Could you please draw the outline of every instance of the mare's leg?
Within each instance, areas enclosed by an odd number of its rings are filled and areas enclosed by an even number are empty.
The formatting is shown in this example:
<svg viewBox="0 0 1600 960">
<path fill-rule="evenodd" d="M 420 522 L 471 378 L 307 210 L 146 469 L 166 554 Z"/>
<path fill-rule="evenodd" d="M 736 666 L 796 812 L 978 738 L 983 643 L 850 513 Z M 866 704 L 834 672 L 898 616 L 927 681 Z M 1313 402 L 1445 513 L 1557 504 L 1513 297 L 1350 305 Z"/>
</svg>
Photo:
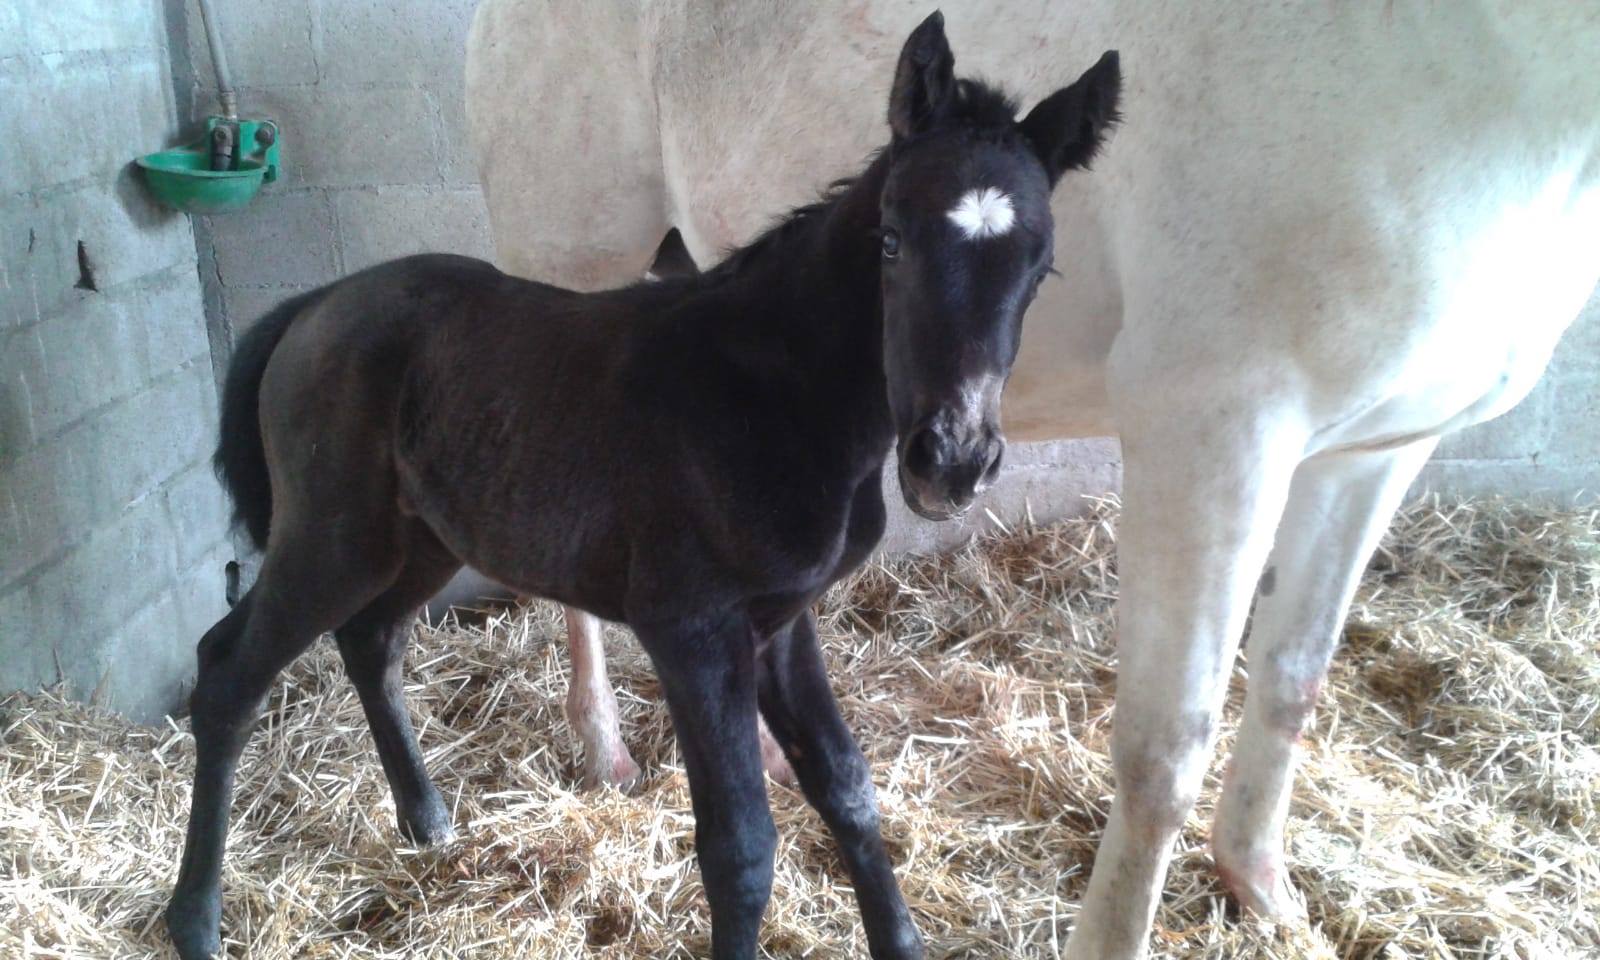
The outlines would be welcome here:
<svg viewBox="0 0 1600 960">
<path fill-rule="evenodd" d="M 1213 731 L 1254 586 L 1260 576 L 1304 441 L 1304 433 L 1275 424 L 1196 416 L 1203 405 L 1168 406 L 1172 393 L 1142 397 L 1160 406 L 1126 419 L 1124 437 L 1125 505 L 1119 531 L 1118 679 L 1112 748 L 1117 790 L 1076 927 L 1064 953 L 1073 960 L 1130 960 L 1143 956 L 1174 841 L 1191 808 L 1210 757 Z"/>
<path fill-rule="evenodd" d="M 395 802 L 401 833 L 414 844 L 433 845 L 454 838 L 448 809 L 428 776 L 403 698 L 402 664 L 418 608 L 459 569 L 460 564 L 420 522 L 414 521 L 406 563 L 394 585 L 334 632 L 347 672 L 360 697 Z"/>
<path fill-rule="evenodd" d="M 1343 625 L 1344 616 L 1366 563 L 1408 487 L 1435 446 L 1433 439 L 1393 451 L 1331 455 L 1309 459 L 1298 468 L 1259 592 L 1247 648 L 1250 676 L 1245 711 L 1211 838 L 1218 871 L 1244 907 L 1267 917 L 1291 918 L 1304 912 L 1288 883 L 1283 857 L 1283 833 L 1292 783 L 1296 744 L 1312 711 Z"/>
<path fill-rule="evenodd" d="M 719 621 L 666 624 L 635 628 L 640 640 L 652 658 L 664 690 L 687 771 L 696 823 L 696 847 L 712 920 L 712 960 L 750 960 L 755 956 L 760 924 L 770 894 L 777 835 L 769 809 L 756 732 L 757 697 L 753 631 L 744 617 L 729 615 Z"/>
<path fill-rule="evenodd" d="M 582 780 L 586 790 L 611 785 L 628 792 L 637 786 L 641 772 L 622 739 L 617 702 L 606 671 L 600 621 L 592 615 L 575 608 L 563 606 L 573 671 L 566 703 L 566 713 L 578 736 L 583 749 Z M 760 721 L 758 728 L 763 766 L 774 780 L 785 785 L 794 785 L 794 775 L 783 752 L 773 739 L 765 722 Z"/>
<path fill-rule="evenodd" d="M 592 615 L 572 607 L 563 607 L 572 666 L 572 672 L 566 704 L 567 717 L 577 733 L 583 748 L 582 777 L 585 788 L 593 789 L 607 784 L 629 791 L 637 785 L 641 772 L 624 743 L 620 732 L 618 706 L 606 672 L 600 620 Z"/>
<path fill-rule="evenodd" d="M 179 876 L 166 915 L 169 931 L 183 960 L 207 958 L 220 949 L 220 873 L 237 761 L 253 730 L 255 715 L 274 678 L 321 634 L 339 625 L 379 594 L 397 573 L 392 560 L 381 560 L 350 545 L 360 538 L 331 543 L 327 535 L 275 530 L 257 582 L 235 608 L 205 635 L 198 647 L 199 673 L 191 701 L 191 725 L 196 745 L 196 767 L 190 818 Z M 365 547 L 379 546 L 381 541 L 368 538 Z"/>
<path fill-rule="evenodd" d="M 786 749 L 806 798 L 820 813 L 840 847 L 852 880 L 874 960 L 906 960 L 923 957 L 923 944 L 901 896 L 879 832 L 879 814 L 869 766 L 839 714 L 820 655 L 813 616 L 808 612 L 774 638 L 759 668 L 761 708 L 776 739 Z"/>
</svg>

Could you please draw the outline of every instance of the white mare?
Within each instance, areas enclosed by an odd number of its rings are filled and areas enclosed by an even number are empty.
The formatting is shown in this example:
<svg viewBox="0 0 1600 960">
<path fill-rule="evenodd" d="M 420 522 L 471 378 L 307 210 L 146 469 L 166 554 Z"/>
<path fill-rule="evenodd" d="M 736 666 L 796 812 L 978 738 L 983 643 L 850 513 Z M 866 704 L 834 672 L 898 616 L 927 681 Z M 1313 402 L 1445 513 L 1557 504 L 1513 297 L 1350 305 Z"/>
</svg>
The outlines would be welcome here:
<svg viewBox="0 0 1600 960">
<path fill-rule="evenodd" d="M 1600 275 L 1600 7 L 1587 3 L 1389 0 L 1206 4 L 1134 0 L 945 2 L 959 72 L 994 79 L 1031 103 L 1108 47 L 1121 50 L 1124 122 L 1091 176 L 1069 178 L 1055 193 L 1057 269 L 1027 317 L 1023 349 L 1005 397 L 1005 429 L 1012 440 L 1120 435 L 1124 457 L 1124 510 L 1120 528 L 1119 691 L 1112 748 L 1118 791 L 1067 957 L 1119 960 L 1143 955 L 1173 841 L 1196 796 L 1236 648 L 1259 580 L 1247 706 L 1213 833 L 1215 859 L 1231 890 L 1253 911 L 1294 916 L 1281 846 L 1297 737 L 1312 708 L 1358 577 L 1401 497 L 1442 434 L 1501 414 L 1528 393 Z M 513 273 L 588 289 L 627 282 L 643 272 L 664 233 L 675 226 L 700 264 L 754 235 L 774 212 L 809 199 L 829 177 L 851 173 L 883 138 L 882 105 L 899 41 L 930 7 L 893 0 L 830 2 L 643 0 L 485 0 L 472 25 L 467 70 L 469 118 L 501 266 Z M 591 618 L 577 616 L 574 702 L 602 702 L 597 744 L 621 746 Z"/>
</svg>

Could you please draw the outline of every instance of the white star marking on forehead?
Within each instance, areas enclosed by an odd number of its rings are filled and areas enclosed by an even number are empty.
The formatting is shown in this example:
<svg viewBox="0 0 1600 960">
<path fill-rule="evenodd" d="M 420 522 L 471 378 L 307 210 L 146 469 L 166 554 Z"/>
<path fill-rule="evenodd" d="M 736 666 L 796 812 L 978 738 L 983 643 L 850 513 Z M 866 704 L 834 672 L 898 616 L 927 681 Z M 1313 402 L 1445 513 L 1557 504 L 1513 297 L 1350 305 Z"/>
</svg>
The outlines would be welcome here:
<svg viewBox="0 0 1600 960">
<path fill-rule="evenodd" d="M 960 229 L 966 239 L 973 240 L 1004 235 L 1014 225 L 1015 215 L 1011 197 L 994 187 L 973 188 L 964 194 L 956 206 L 947 213 L 948 218 Z"/>
</svg>

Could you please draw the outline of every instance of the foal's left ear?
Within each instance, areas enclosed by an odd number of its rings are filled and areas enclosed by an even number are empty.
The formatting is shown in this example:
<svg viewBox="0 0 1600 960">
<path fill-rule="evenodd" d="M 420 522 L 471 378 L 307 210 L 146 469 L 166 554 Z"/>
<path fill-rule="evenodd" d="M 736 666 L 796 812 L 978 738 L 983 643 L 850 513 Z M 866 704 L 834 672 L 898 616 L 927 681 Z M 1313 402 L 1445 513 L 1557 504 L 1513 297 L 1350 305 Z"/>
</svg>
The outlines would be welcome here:
<svg viewBox="0 0 1600 960">
<path fill-rule="evenodd" d="M 888 120 L 896 140 L 908 139 L 935 126 L 944 113 L 953 95 L 955 84 L 953 72 L 954 58 L 945 33 L 942 12 L 934 11 L 909 36 L 901 52 L 891 90 Z"/>
<path fill-rule="evenodd" d="M 1057 91 L 1036 105 L 1020 123 L 1021 130 L 1033 146 L 1045 167 L 1052 187 L 1066 170 L 1087 168 L 1102 145 L 1111 128 L 1120 118 L 1117 108 L 1121 89 L 1121 77 L 1118 51 L 1106 51 L 1099 61 L 1070 86 Z"/>
</svg>

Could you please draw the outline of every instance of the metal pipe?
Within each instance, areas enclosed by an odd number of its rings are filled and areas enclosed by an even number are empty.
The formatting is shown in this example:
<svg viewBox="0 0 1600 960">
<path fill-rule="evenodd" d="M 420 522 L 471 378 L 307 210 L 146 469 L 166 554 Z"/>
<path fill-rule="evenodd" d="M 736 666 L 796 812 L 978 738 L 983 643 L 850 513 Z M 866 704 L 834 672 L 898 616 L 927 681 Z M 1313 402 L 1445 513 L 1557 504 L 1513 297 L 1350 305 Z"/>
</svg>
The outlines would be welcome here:
<svg viewBox="0 0 1600 960">
<path fill-rule="evenodd" d="M 197 0 L 201 15 L 218 87 L 218 97 L 223 115 L 227 120 L 237 120 L 237 102 L 220 35 L 220 30 L 212 0 Z"/>
</svg>

